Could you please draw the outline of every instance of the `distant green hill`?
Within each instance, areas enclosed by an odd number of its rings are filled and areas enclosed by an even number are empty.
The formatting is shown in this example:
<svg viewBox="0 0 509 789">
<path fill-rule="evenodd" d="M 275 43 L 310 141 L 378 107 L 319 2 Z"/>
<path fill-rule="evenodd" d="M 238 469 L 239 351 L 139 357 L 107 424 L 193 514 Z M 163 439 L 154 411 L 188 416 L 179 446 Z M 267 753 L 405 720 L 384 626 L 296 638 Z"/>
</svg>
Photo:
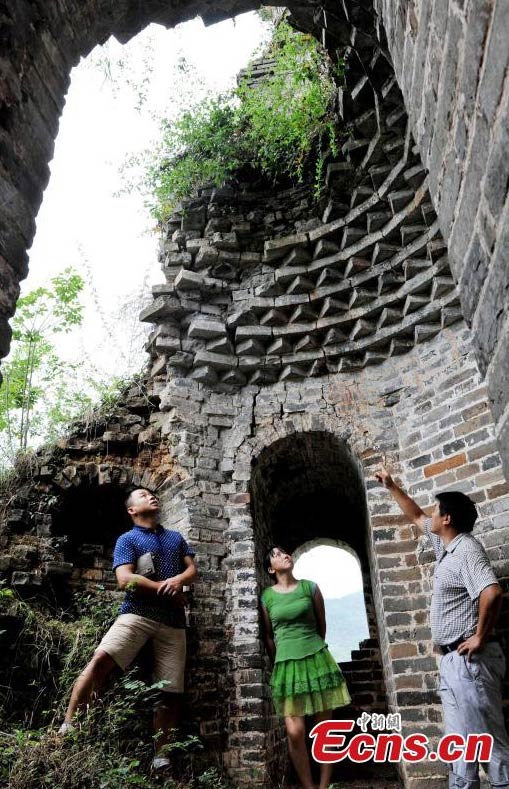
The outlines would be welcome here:
<svg viewBox="0 0 509 789">
<path fill-rule="evenodd" d="M 338 662 L 350 660 L 350 654 L 352 650 L 358 649 L 359 642 L 369 637 L 363 592 L 361 591 L 339 598 L 325 599 L 325 604 L 327 627 L 327 642 L 331 652 Z"/>
</svg>

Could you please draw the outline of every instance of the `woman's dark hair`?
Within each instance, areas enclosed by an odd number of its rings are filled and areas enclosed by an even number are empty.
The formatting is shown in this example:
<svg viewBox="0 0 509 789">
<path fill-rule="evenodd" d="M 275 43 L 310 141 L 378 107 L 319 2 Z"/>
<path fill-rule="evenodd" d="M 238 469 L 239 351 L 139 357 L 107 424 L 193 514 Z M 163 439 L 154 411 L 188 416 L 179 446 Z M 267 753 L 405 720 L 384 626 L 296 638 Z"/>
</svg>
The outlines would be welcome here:
<svg viewBox="0 0 509 789">
<path fill-rule="evenodd" d="M 458 491 L 450 491 L 437 494 L 435 497 L 439 504 L 439 511 L 442 516 L 449 515 L 454 529 L 460 533 L 470 533 L 473 529 L 478 516 L 477 510 L 473 501 L 463 493 Z"/>
<path fill-rule="evenodd" d="M 268 573 L 271 566 L 272 552 L 277 549 L 286 553 L 290 554 L 286 547 L 282 546 L 278 544 L 274 544 L 267 550 L 264 556 L 263 564 L 264 570 Z"/>
</svg>

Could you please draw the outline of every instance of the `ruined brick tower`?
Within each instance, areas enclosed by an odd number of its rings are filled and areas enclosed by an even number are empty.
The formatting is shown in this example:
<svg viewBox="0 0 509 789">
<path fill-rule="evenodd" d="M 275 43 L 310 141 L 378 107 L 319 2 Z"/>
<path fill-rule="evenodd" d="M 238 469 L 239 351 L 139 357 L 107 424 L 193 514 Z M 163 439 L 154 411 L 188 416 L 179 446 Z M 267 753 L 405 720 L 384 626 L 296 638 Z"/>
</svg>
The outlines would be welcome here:
<svg viewBox="0 0 509 789">
<path fill-rule="evenodd" d="M 371 676 L 364 679 L 364 707 L 400 712 L 406 729 L 438 736 L 437 659 L 431 642 L 427 616 L 432 558 L 373 478 L 373 469 L 385 456 L 422 507 L 430 506 L 437 491 L 454 488 L 465 491 L 477 501 L 481 517 L 476 528 L 506 589 L 509 570 L 507 546 L 509 495 L 502 468 L 509 469 L 508 353 L 507 180 L 508 91 L 507 78 L 509 12 L 502 2 L 349 2 L 291 8 L 295 25 L 321 38 L 331 53 L 346 57 L 346 85 L 338 99 L 343 120 L 351 131 L 339 160 L 328 162 L 326 206 L 317 214 L 308 186 L 268 193 L 251 187 L 205 189 L 169 220 L 160 250 L 164 279 L 141 318 L 155 325 L 150 341 L 151 366 L 148 402 L 132 391 L 124 406 L 93 440 L 81 433 L 71 438 L 62 456 L 42 464 L 35 474 L 40 494 L 59 500 L 37 523 L 27 501 L 12 514 L 4 542 L 14 559 L 2 568 L 11 581 L 36 585 L 62 572 L 78 583 L 104 580 L 108 546 L 85 553 L 76 538 L 74 559 L 40 557 L 65 526 L 61 513 L 84 506 L 110 508 L 128 484 L 162 484 L 165 525 L 182 530 L 197 546 L 202 572 L 195 589 L 192 615 L 195 644 L 193 699 L 201 733 L 220 750 L 229 773 L 238 784 L 276 785 L 282 759 L 281 736 L 272 714 L 257 613 L 262 552 L 268 541 L 283 541 L 293 549 L 318 538 L 346 543 L 357 554 L 362 568 L 371 639 L 356 659 L 369 659 Z M 8 217 L 1 239 L 8 315 L 32 230 L 29 219 L 36 211 L 70 63 L 112 32 L 125 41 L 151 20 L 172 24 L 198 12 L 210 21 L 253 7 L 251 2 L 170 8 L 160 0 L 143 5 L 102 3 L 94 12 L 84 3 L 72 13 L 54 2 L 42 11 L 36 3 L 8 3 L 8 16 L 25 31 L 22 45 L 12 48 L 12 69 L 5 84 L 2 129 Z M 441 785 L 443 774 L 435 763 L 405 766 L 402 775 L 406 786 Z M 33 546 L 22 570 L 14 556 L 25 544 Z M 23 57 L 31 65 L 19 77 Z"/>
</svg>

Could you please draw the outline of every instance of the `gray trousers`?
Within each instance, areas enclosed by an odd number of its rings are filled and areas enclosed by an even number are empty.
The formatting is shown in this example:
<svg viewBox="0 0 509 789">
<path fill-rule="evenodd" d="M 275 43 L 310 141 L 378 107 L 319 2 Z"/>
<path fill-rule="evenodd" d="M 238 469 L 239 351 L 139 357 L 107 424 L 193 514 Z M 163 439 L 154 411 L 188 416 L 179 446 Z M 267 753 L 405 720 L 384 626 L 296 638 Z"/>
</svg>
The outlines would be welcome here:
<svg viewBox="0 0 509 789">
<path fill-rule="evenodd" d="M 483 764 L 492 787 L 509 788 L 509 739 L 504 723 L 502 708 L 502 683 L 506 668 L 505 656 L 499 644 L 489 641 L 482 651 L 474 654 L 470 660 L 454 651 L 443 656 L 440 666 L 440 691 L 444 713 L 445 733 L 458 733 L 465 737 L 470 733 L 487 733 L 492 735 L 494 740 L 492 754 L 489 764 Z M 479 789 L 479 763 L 469 763 L 460 761 L 450 764 L 449 789 Z"/>
</svg>

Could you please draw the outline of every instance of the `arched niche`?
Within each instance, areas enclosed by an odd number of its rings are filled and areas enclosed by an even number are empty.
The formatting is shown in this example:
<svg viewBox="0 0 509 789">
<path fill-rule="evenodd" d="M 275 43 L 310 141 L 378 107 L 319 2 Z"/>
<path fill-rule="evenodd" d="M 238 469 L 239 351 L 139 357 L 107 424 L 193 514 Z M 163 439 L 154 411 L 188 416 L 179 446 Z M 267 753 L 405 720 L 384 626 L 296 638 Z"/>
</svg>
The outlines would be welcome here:
<svg viewBox="0 0 509 789">
<path fill-rule="evenodd" d="M 64 492 L 52 514 L 52 537 L 60 543 L 64 561 L 72 565 L 72 572 L 69 579 L 70 588 L 92 588 L 98 585 L 115 591 L 117 586 L 112 567 L 112 559 L 114 546 L 118 536 L 132 527 L 132 522 L 126 510 L 125 500 L 130 490 L 129 486 L 112 483 L 100 485 L 83 480 L 80 485 L 74 486 Z"/>
</svg>

